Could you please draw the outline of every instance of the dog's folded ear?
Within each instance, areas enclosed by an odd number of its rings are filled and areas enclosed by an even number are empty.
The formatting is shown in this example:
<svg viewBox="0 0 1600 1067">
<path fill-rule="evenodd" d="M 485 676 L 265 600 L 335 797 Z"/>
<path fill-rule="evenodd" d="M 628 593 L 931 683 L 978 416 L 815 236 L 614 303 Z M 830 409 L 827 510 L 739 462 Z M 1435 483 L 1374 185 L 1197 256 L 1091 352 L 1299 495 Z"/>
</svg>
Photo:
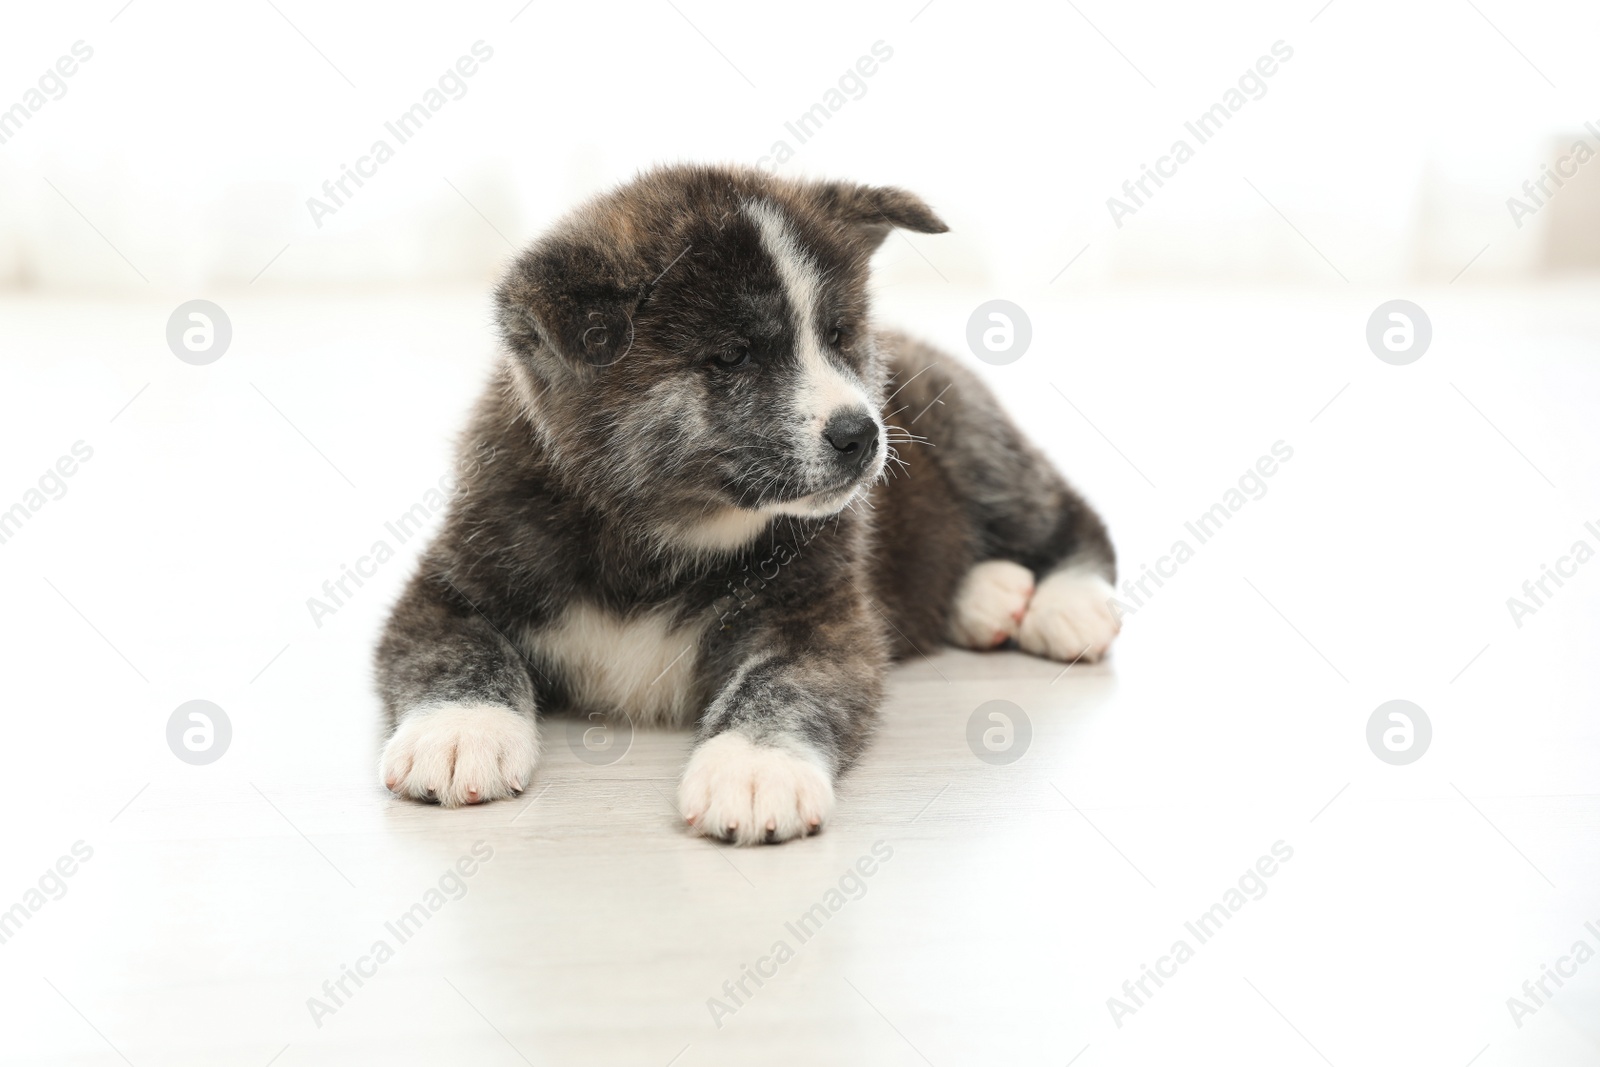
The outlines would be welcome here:
<svg viewBox="0 0 1600 1067">
<path fill-rule="evenodd" d="M 633 315 L 649 288 L 636 265 L 625 262 L 616 251 L 609 252 L 579 232 L 567 231 L 540 240 L 513 264 L 496 291 L 497 319 L 505 342 L 514 351 L 528 358 L 546 350 L 576 368 L 609 366 L 625 356 L 633 344 Z"/>
<path fill-rule="evenodd" d="M 887 186 L 869 186 L 846 182 L 822 182 L 811 185 L 814 202 L 826 214 L 858 230 L 875 250 L 895 227 L 920 233 L 943 233 L 950 229 L 921 198 L 900 188 Z"/>
</svg>

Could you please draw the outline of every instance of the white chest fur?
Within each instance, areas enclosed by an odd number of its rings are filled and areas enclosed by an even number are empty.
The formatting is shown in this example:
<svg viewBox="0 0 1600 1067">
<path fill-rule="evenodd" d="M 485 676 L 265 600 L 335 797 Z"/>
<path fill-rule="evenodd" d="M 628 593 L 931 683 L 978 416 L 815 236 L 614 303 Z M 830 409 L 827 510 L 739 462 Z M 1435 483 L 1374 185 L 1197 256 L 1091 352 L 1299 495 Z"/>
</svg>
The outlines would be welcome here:
<svg viewBox="0 0 1600 1067">
<path fill-rule="evenodd" d="M 638 724 L 688 724 L 699 709 L 692 704 L 698 641 L 704 624 L 672 627 L 669 615 L 660 613 L 623 618 L 586 603 L 573 604 L 554 624 L 524 633 L 523 646 L 537 661 L 555 665 L 579 709 L 622 713 Z"/>
</svg>

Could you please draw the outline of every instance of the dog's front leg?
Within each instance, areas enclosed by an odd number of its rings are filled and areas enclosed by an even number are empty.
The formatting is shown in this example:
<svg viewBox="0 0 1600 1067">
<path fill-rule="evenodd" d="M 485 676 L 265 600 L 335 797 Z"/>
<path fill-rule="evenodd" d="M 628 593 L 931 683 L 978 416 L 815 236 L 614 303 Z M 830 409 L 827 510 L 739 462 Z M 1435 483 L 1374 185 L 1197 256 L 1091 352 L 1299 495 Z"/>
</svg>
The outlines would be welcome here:
<svg viewBox="0 0 1600 1067">
<path fill-rule="evenodd" d="M 386 788 L 402 796 L 436 801 L 445 806 L 480 803 L 514 795 L 530 782 L 538 750 L 532 678 L 508 639 L 448 581 L 424 572 L 414 578 L 393 610 L 376 656 L 377 677 L 390 723 L 379 770 Z"/>
<path fill-rule="evenodd" d="M 757 651 L 747 652 L 720 689 L 703 718 L 679 790 L 680 811 L 695 832 L 742 845 L 779 842 L 818 831 L 833 811 L 835 777 L 859 755 L 875 717 L 885 663 L 880 636 L 869 628 L 866 604 L 853 604 L 859 613 L 849 626 L 785 627 L 784 634 L 764 634 Z"/>
</svg>

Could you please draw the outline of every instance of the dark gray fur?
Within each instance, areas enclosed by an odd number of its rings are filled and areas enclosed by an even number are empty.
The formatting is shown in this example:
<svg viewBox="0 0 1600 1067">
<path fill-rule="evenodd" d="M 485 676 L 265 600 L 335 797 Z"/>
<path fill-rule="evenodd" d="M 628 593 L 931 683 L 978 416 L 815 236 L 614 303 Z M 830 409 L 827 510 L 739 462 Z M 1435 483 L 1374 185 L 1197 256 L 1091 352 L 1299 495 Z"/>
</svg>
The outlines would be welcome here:
<svg viewBox="0 0 1600 1067">
<path fill-rule="evenodd" d="M 957 584 L 974 564 L 987 559 L 1015 560 L 1041 576 L 1066 563 L 1094 566 L 1114 582 L 1114 555 L 1102 522 L 1004 415 L 985 386 L 956 360 L 898 335 L 873 332 L 867 307 L 868 260 L 893 225 L 934 233 L 946 228 L 920 200 L 899 190 L 778 180 L 745 168 L 678 167 L 654 171 L 582 208 L 518 259 L 496 293 L 505 355 L 461 439 L 457 488 L 447 519 L 393 611 L 377 650 L 377 674 L 389 735 L 413 709 L 452 702 L 498 703 L 524 716 L 572 708 L 571 678 L 518 643 L 580 600 L 623 619 L 665 610 L 678 620 L 707 619 L 692 684 L 699 742 L 733 729 L 758 743 L 814 751 L 835 776 L 861 755 L 874 722 L 890 660 L 936 650 Z M 824 518 L 775 517 L 748 545 L 714 552 L 685 546 L 682 532 L 729 505 L 755 509 L 822 488 L 799 483 L 801 469 L 779 441 L 783 392 L 793 388 L 793 311 L 743 207 L 753 201 L 775 206 L 824 276 L 821 315 L 841 333 L 831 357 L 858 375 L 877 404 L 897 389 L 886 420 L 897 457 L 863 502 Z M 714 357 L 751 348 L 746 367 L 727 370 Z"/>
</svg>

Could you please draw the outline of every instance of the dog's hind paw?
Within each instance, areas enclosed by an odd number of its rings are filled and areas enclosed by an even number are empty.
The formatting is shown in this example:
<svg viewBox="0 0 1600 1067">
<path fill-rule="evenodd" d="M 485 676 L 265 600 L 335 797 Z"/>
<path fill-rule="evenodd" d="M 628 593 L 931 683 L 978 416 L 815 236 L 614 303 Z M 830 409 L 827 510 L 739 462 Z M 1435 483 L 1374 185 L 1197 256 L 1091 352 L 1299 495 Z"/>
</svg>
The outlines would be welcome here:
<svg viewBox="0 0 1600 1067">
<path fill-rule="evenodd" d="M 1024 651 L 1063 662 L 1082 660 L 1093 662 L 1103 657 L 1122 625 L 1109 604 L 1116 592 L 1102 576 L 1091 572 L 1067 570 L 1050 574 L 1037 588 L 1020 627 L 1018 642 Z"/>
<path fill-rule="evenodd" d="M 1032 572 L 1019 564 L 1004 560 L 989 560 L 976 564 L 964 577 L 954 599 L 947 629 L 947 637 L 953 643 L 963 647 L 981 650 L 993 648 L 1016 636 L 1036 587 Z"/>
</svg>

